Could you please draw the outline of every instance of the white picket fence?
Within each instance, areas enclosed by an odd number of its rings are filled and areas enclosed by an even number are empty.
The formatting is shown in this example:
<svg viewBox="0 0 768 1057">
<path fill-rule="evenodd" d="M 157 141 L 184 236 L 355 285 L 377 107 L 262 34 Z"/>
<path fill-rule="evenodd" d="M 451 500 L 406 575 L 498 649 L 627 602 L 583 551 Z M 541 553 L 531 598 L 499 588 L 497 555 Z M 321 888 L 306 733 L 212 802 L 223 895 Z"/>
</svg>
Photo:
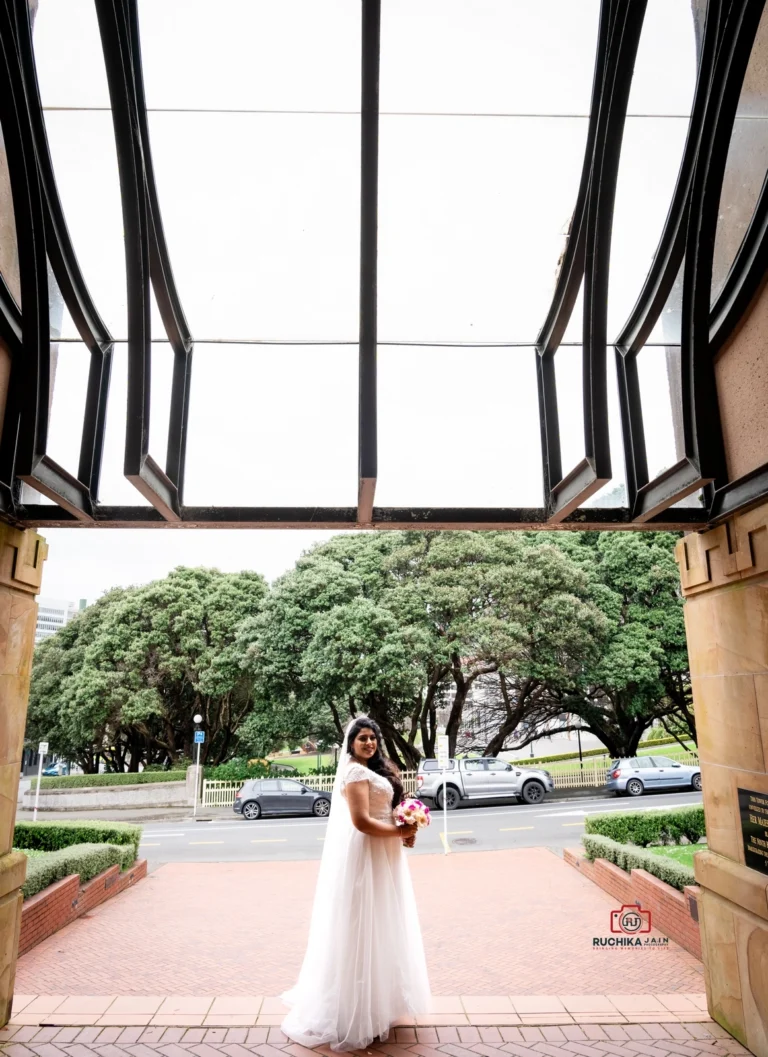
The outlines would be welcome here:
<svg viewBox="0 0 768 1057">
<path fill-rule="evenodd" d="M 204 779 L 203 784 L 203 807 L 231 807 L 234 803 L 236 793 L 243 785 L 243 781 L 219 781 Z M 314 790 L 330 793 L 333 788 L 334 776 L 305 776 L 297 775 L 291 778 Z M 406 794 L 415 794 L 417 790 L 417 771 L 408 771 L 401 774 Z"/>
<path fill-rule="evenodd" d="M 551 772 L 555 788 L 564 790 L 573 789 L 600 788 L 606 784 L 610 760 L 601 756 L 597 759 L 585 760 L 582 768 L 575 766 L 567 771 Z M 242 782 L 231 782 L 207 780 L 203 781 L 203 807 L 232 807 L 236 793 L 242 786 Z M 309 788 L 330 793 L 333 787 L 333 776 L 306 776 L 296 775 L 294 780 L 300 781 Z M 412 795 L 418 793 L 417 771 L 408 771 L 401 774 L 406 794 Z M 692 752 L 675 758 L 681 764 L 692 766 L 698 765 L 698 756 Z M 541 768 L 548 769 L 545 763 Z"/>
</svg>

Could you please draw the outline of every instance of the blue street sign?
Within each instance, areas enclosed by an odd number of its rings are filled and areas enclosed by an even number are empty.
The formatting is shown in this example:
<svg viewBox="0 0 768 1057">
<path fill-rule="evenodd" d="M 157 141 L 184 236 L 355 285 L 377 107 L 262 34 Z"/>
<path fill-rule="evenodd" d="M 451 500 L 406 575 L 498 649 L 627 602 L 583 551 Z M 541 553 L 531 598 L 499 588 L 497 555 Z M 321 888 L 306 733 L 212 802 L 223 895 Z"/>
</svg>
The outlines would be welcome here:
<svg viewBox="0 0 768 1057">
<path fill-rule="evenodd" d="M 201 730 L 196 730 L 194 733 L 194 743 L 196 744 L 200 743 L 204 743 L 205 739 L 205 732 Z"/>
</svg>

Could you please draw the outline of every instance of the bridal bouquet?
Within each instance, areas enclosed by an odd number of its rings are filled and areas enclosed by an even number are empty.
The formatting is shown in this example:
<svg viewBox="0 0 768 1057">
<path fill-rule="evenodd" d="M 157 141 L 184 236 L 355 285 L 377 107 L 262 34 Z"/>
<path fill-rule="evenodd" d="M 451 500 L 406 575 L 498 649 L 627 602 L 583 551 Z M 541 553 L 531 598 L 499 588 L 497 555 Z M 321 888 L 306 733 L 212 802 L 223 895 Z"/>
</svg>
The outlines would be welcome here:
<svg viewBox="0 0 768 1057">
<path fill-rule="evenodd" d="M 407 798 L 394 808 L 394 823 L 399 826 L 410 824 L 415 824 L 419 829 L 430 825 L 430 809 L 422 802 L 414 798 Z M 407 846 L 412 847 L 415 840 L 415 836 L 406 841 Z"/>
</svg>

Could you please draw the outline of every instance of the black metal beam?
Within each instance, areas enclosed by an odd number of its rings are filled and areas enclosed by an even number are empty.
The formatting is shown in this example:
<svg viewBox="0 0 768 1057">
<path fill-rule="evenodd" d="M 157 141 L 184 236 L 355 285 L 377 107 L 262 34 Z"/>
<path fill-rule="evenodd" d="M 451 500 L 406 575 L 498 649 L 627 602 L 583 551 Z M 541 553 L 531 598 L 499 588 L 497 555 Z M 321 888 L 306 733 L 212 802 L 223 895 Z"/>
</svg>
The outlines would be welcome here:
<svg viewBox="0 0 768 1057">
<path fill-rule="evenodd" d="M 683 290 L 681 357 L 682 363 L 682 420 L 685 457 L 697 468 L 702 482 L 712 481 L 718 490 L 728 482 L 713 359 L 710 348 L 710 312 L 713 258 L 721 192 L 731 136 L 742 86 L 764 5 L 763 0 L 733 0 L 723 19 L 721 37 L 703 124 L 700 147 L 691 188 L 691 202 L 686 244 Z"/>
<path fill-rule="evenodd" d="M 768 500 L 768 462 L 747 474 L 727 484 L 715 492 L 709 512 L 709 521 L 715 525 L 736 513 L 742 512 Z"/>
<path fill-rule="evenodd" d="M 606 53 L 601 67 L 602 79 L 591 122 L 595 125 L 585 209 L 584 261 L 583 388 L 585 458 L 560 481 L 552 483 L 548 500 L 552 523 L 560 522 L 611 479 L 611 467 L 607 391 L 607 307 L 609 270 L 614 204 L 624 127 L 634 65 L 646 8 L 645 0 L 626 4 L 618 1 L 604 6 L 601 16 L 608 19 Z M 540 353 L 551 350 L 540 347 Z"/>
<path fill-rule="evenodd" d="M 381 0 L 362 0 L 361 145 L 360 280 L 359 387 L 359 425 L 358 522 L 365 525 L 371 521 L 377 477 L 377 271 L 378 191 L 379 88 Z"/>
<path fill-rule="evenodd" d="M 175 281 L 164 231 L 153 166 L 143 80 L 138 13 L 136 0 L 127 0 L 127 18 L 136 96 L 136 103 L 143 157 L 150 230 L 149 261 L 151 283 L 164 327 L 174 355 L 174 363 L 165 472 L 168 478 L 176 487 L 180 504 L 183 492 L 193 347 L 193 342 Z"/>
<path fill-rule="evenodd" d="M 723 0 L 709 0 L 707 8 L 696 81 L 689 125 L 675 187 L 658 246 L 638 299 L 615 343 L 623 355 L 638 352 L 646 343 L 670 295 L 683 260 L 691 188 L 718 48 L 721 36 Z"/>
<path fill-rule="evenodd" d="M 139 74 L 134 65 L 135 50 L 131 32 L 133 0 L 101 0 L 96 7 L 99 23 L 112 109 L 120 183 L 125 243 L 128 314 L 128 386 L 124 472 L 126 477 L 167 520 L 179 519 L 178 488 L 149 455 L 150 387 L 151 383 L 150 261 L 152 240 L 157 247 L 157 229 L 153 229 L 145 163 L 146 144 L 142 141 L 139 111 L 137 80 Z"/>
<path fill-rule="evenodd" d="M 91 358 L 84 416 L 78 475 L 79 483 L 89 492 L 86 508 L 97 499 L 103 447 L 103 435 L 109 386 L 112 344 L 112 338 L 92 300 L 76 257 L 58 193 L 43 115 L 33 50 L 31 21 L 27 0 L 15 0 L 16 4 L 20 66 L 29 108 L 30 127 L 34 143 L 44 202 L 47 251 L 51 266 L 66 305 Z"/>
<path fill-rule="evenodd" d="M 359 527 L 356 508 L 284 507 L 280 508 L 232 507 L 182 507 L 180 520 L 170 523 L 152 506 L 106 507 L 99 507 L 93 524 L 99 527 L 192 528 L 280 528 L 344 530 Z M 547 509 L 542 508 L 374 508 L 372 528 L 382 530 L 407 529 L 515 530 L 552 530 Z M 559 530 L 606 529 L 692 530 L 702 528 L 707 512 L 695 509 L 666 512 L 651 523 L 640 525 L 632 521 L 628 508 L 585 508 L 576 511 L 554 528 Z M 60 527 L 75 526 L 75 520 L 65 512 L 52 507 L 27 505 L 20 509 L 18 523 L 23 526 Z"/>
<path fill-rule="evenodd" d="M 598 116 L 600 103 L 604 90 L 605 66 L 614 14 L 614 0 L 601 0 L 601 5 L 597 39 L 589 121 L 582 169 L 576 201 L 553 297 L 545 322 L 536 340 L 536 347 L 541 355 L 554 353 L 561 343 L 575 304 L 584 274 L 585 238 L 586 230 L 585 223 L 595 145 L 598 132 Z"/>
<path fill-rule="evenodd" d="M 36 101 L 24 77 L 21 42 L 28 29 L 28 10 L 11 0 L 1 0 L 0 9 L 0 115 L 6 151 L 16 227 L 21 297 L 21 345 L 11 343 L 12 361 L 0 449 L 0 477 L 4 485 L 2 499 L 6 514 L 14 510 L 18 501 L 18 482 L 26 482 L 80 519 L 91 520 L 92 506 L 88 489 L 47 455 L 48 422 L 50 398 L 50 335 L 46 232 L 46 205 L 34 138 L 32 112 Z M 12 307 L 6 304 L 6 321 L 14 322 Z"/>
</svg>

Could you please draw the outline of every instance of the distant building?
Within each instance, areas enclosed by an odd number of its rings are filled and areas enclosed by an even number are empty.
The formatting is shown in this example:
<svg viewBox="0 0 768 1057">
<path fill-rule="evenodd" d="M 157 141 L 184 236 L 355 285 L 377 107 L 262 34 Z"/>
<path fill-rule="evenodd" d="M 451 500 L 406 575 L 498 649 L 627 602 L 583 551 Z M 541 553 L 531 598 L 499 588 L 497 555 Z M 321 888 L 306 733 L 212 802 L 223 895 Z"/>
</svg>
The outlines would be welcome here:
<svg viewBox="0 0 768 1057">
<path fill-rule="evenodd" d="M 40 597 L 38 601 L 38 610 L 35 639 L 35 644 L 52 635 L 71 620 L 79 611 L 85 609 L 87 603 L 85 599 L 81 599 L 79 603 Z"/>
</svg>

